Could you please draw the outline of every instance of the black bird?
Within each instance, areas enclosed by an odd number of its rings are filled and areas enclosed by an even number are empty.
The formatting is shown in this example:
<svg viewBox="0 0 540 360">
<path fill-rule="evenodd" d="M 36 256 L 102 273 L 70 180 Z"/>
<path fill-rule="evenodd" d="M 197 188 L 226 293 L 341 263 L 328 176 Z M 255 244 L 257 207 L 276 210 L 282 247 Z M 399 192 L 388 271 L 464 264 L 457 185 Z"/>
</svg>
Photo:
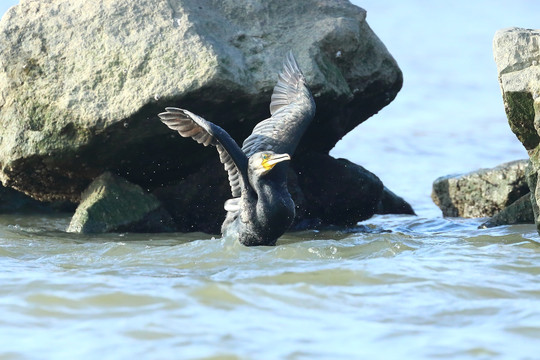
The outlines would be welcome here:
<svg viewBox="0 0 540 360">
<path fill-rule="evenodd" d="M 220 127 L 184 109 L 168 107 L 165 112 L 159 114 L 161 121 L 184 137 L 190 137 L 205 146 L 212 145 L 217 148 L 220 158 L 227 172 L 233 198 L 226 201 L 224 205 L 227 215 L 221 229 L 224 236 L 230 235 L 237 236 L 240 242 L 246 246 L 275 245 L 277 240 L 291 225 L 295 215 L 295 206 L 287 187 L 287 178 L 288 162 L 315 113 L 315 102 L 305 83 L 305 79 L 292 53 L 289 51 L 271 98 L 270 109 L 271 117 L 258 123 L 240 148 L 227 132 Z"/>
</svg>

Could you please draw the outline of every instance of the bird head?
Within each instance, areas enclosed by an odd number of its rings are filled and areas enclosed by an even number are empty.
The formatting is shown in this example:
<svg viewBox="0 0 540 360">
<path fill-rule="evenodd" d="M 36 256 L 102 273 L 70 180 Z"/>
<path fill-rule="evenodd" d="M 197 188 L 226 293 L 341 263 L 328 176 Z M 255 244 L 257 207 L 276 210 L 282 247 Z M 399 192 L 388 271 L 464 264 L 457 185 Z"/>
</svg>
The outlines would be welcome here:
<svg viewBox="0 0 540 360">
<path fill-rule="evenodd" d="M 252 155 L 249 159 L 249 167 L 253 172 L 259 176 L 265 175 L 273 169 L 275 165 L 283 161 L 291 160 L 290 154 L 277 154 L 273 152 L 269 151 L 264 152 L 258 152 Z"/>
</svg>

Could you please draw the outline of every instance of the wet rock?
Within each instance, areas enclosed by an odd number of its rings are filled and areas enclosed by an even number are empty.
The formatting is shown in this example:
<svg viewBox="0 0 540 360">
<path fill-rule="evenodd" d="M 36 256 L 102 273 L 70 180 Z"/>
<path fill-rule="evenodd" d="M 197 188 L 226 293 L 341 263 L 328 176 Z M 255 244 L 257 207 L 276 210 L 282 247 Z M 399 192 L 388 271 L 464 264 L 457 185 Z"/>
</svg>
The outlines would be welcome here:
<svg viewBox="0 0 540 360">
<path fill-rule="evenodd" d="M 294 157 L 288 177 L 288 187 L 296 206 L 296 216 L 291 230 L 300 230 L 326 227 L 331 225 L 351 227 L 377 213 L 415 214 L 410 205 L 385 187 L 377 176 L 360 166 L 343 159 L 335 159 L 329 155 L 311 153 Z M 230 196 L 230 189 L 226 179 L 226 174 L 216 157 L 175 185 L 156 189 L 153 193 L 161 202 L 174 219 L 180 232 L 199 231 L 217 234 L 225 217 L 224 203 Z"/>
<path fill-rule="evenodd" d="M 325 154 L 312 153 L 292 159 L 293 176 L 289 175 L 289 188 L 296 205 L 296 217 L 292 228 L 297 229 L 324 227 L 332 225 L 350 227 L 377 214 L 414 214 L 412 207 L 403 199 L 386 188 L 377 176 L 364 168 L 345 159 L 337 159 Z"/>
<path fill-rule="evenodd" d="M 540 195 L 538 189 L 537 179 L 540 168 L 540 135 L 539 131 L 540 113 L 540 53 L 537 48 L 540 41 L 540 30 L 536 30 L 516 28 L 509 28 L 497 31 L 493 41 L 494 56 L 497 66 L 499 82 L 501 87 L 505 109 L 510 127 L 528 152 L 531 164 L 527 178 L 531 194 L 532 207 L 534 211 L 537 227 L 540 233 L 540 220 L 539 207 Z"/>
<path fill-rule="evenodd" d="M 480 228 L 489 228 L 503 225 L 526 224 L 530 224 L 534 223 L 534 213 L 532 207 L 530 192 L 528 193 L 502 210 L 480 226 Z"/>
<path fill-rule="evenodd" d="M 100 173 L 109 170 L 146 189 L 156 189 L 186 178 L 216 154 L 170 132 L 155 116 L 166 106 L 183 106 L 226 128 L 236 140 L 244 140 L 257 122 L 267 117 L 271 93 L 284 56 L 289 49 L 293 50 L 317 101 L 317 113 L 297 152 L 328 152 L 341 137 L 393 100 L 402 85 L 402 74 L 395 61 L 367 24 L 365 11 L 344 0 L 300 0 L 292 2 L 283 0 L 211 1 L 202 2 L 180 0 L 162 1 L 141 0 L 51 1 L 26 0 L 10 9 L 0 22 L 0 42 L 6 51 L 0 51 L 0 178 L 4 185 L 18 189 L 40 200 L 67 200 L 79 203 L 81 193 Z"/>
<path fill-rule="evenodd" d="M 175 229 L 171 217 L 154 196 L 146 192 L 139 186 L 130 183 L 124 179 L 110 173 L 106 172 L 94 180 L 82 195 L 82 199 L 68 227 L 67 232 L 91 233 L 116 232 L 120 231 L 133 232 L 156 232 L 171 231 Z"/>
<path fill-rule="evenodd" d="M 297 229 L 301 223 L 314 224 L 321 226 L 335 225 L 348 227 L 355 226 L 358 222 L 369 218 L 379 211 L 383 202 L 383 197 L 390 197 L 390 193 L 385 191 L 385 187 L 378 177 L 364 168 L 344 159 L 335 159 L 329 155 L 319 154 L 309 154 L 295 160 L 293 164 L 298 180 L 298 184 L 305 200 L 296 205 L 299 209 L 295 223 Z M 392 201 L 386 201 L 387 204 Z"/>
<path fill-rule="evenodd" d="M 390 190 L 385 186 L 384 186 L 382 195 L 377 209 L 376 214 L 393 214 L 416 215 L 411 205 L 405 200 L 401 197 L 397 195 Z"/>
<path fill-rule="evenodd" d="M 441 209 L 444 216 L 451 217 L 462 217 L 471 218 L 492 216 L 517 200 L 529 191 L 525 176 L 525 171 L 529 160 L 519 160 L 503 164 L 491 169 L 483 169 L 462 175 L 452 175 L 439 178 L 433 184 L 432 198 L 436 205 Z"/>
</svg>

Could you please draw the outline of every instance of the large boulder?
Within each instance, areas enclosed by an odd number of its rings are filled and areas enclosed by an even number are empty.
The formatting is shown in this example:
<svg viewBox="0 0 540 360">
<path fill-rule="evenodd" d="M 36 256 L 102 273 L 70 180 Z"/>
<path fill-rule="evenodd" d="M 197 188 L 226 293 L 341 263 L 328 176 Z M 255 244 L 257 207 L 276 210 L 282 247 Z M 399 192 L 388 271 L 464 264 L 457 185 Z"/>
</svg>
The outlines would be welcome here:
<svg viewBox="0 0 540 360">
<path fill-rule="evenodd" d="M 491 169 L 483 169 L 465 174 L 445 176 L 437 179 L 433 185 L 432 198 L 436 205 L 440 207 L 444 216 L 473 218 L 480 217 L 491 217 L 529 192 L 525 175 L 528 160 L 519 160 L 503 164 Z"/>
<path fill-rule="evenodd" d="M 290 186 L 299 208 L 304 204 L 314 207 L 323 195 L 325 206 L 317 205 L 317 209 L 327 215 L 310 212 L 313 223 L 332 215 L 338 223 L 351 224 L 377 212 L 413 212 L 409 205 L 382 185 L 377 177 L 351 171 L 361 177 L 362 186 L 349 186 L 347 191 L 333 191 L 334 199 L 312 186 L 299 174 L 310 166 L 309 157 L 325 157 L 339 139 L 394 99 L 402 84 L 402 73 L 390 54 L 366 23 L 366 12 L 344 0 L 286 0 L 206 1 L 177 0 L 163 1 L 98 0 L 89 2 L 62 0 L 21 0 L 20 4 L 9 10 L 0 22 L 0 152 L 0 181 L 41 201 L 61 200 L 79 204 L 83 190 L 104 171 L 110 171 L 160 198 L 182 231 L 213 231 L 223 220 L 223 200 L 230 197 L 230 190 L 214 149 L 205 148 L 172 132 L 158 120 L 157 115 L 165 106 L 180 106 L 191 110 L 226 129 L 240 143 L 251 132 L 255 124 L 269 116 L 270 97 L 285 55 L 290 49 L 294 53 L 316 100 L 317 112 L 294 157 Z M 319 186 L 335 186 L 331 173 L 315 170 Z M 341 168 L 344 162 L 328 157 L 325 161 L 330 167 Z M 347 197 L 358 199 L 359 203 L 347 205 Z M 374 188 L 383 190 L 369 194 Z"/>
<path fill-rule="evenodd" d="M 107 169 L 147 189 L 169 184 L 186 176 L 215 154 L 191 141 L 181 140 L 157 120 L 156 114 L 166 106 L 181 106 L 189 109 L 226 128 L 238 142 L 249 134 L 256 123 L 269 115 L 268 107 L 271 93 L 286 52 L 292 49 L 307 78 L 307 82 L 316 99 L 317 115 L 300 145 L 299 152 L 313 151 L 327 153 L 342 136 L 393 100 L 402 85 L 402 75 L 395 61 L 367 24 L 365 11 L 344 0 L 323 1 L 315 0 L 249 0 L 240 2 L 171 0 L 165 1 L 139 0 L 53 1 L 23 0 L 5 14 L 0 23 L 0 178 L 5 185 L 22 191 L 40 200 L 68 200 L 79 203 L 81 193 L 93 179 Z"/>
<path fill-rule="evenodd" d="M 497 31 L 493 41 L 494 56 L 497 66 L 499 81 L 501 87 L 505 109 L 511 129 L 521 142 L 529 154 L 531 165 L 527 178 L 531 194 L 531 200 L 537 226 L 540 232 L 540 213 L 539 209 L 540 197 L 539 185 L 537 180 L 540 169 L 540 53 L 537 48 L 540 43 L 540 30 L 535 30 L 516 28 L 510 28 Z"/>
</svg>

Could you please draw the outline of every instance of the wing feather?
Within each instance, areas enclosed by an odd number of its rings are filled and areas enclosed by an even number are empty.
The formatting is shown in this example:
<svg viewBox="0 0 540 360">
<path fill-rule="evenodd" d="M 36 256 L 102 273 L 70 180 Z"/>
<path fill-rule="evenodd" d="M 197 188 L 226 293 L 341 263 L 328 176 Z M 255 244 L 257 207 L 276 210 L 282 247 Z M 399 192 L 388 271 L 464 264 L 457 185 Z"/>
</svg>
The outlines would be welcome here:
<svg viewBox="0 0 540 360">
<path fill-rule="evenodd" d="M 176 131 L 183 137 L 190 137 L 199 143 L 205 146 L 212 145 L 216 147 L 219 154 L 220 160 L 228 174 L 228 178 L 233 197 L 240 197 L 243 186 L 247 186 L 247 158 L 232 138 L 220 127 L 186 110 L 172 107 L 167 107 L 165 112 L 158 115 L 163 123 L 164 123 L 171 129 Z"/>
<path fill-rule="evenodd" d="M 292 53 L 289 52 L 283 64 L 283 68 L 278 77 L 278 81 L 275 87 L 271 98 L 270 109 L 271 117 L 258 123 L 254 128 L 251 135 L 243 142 L 242 151 L 249 157 L 257 152 L 270 150 L 279 153 L 293 154 L 302 136 L 309 125 L 315 113 L 315 102 L 305 83 L 305 79 Z"/>
</svg>

